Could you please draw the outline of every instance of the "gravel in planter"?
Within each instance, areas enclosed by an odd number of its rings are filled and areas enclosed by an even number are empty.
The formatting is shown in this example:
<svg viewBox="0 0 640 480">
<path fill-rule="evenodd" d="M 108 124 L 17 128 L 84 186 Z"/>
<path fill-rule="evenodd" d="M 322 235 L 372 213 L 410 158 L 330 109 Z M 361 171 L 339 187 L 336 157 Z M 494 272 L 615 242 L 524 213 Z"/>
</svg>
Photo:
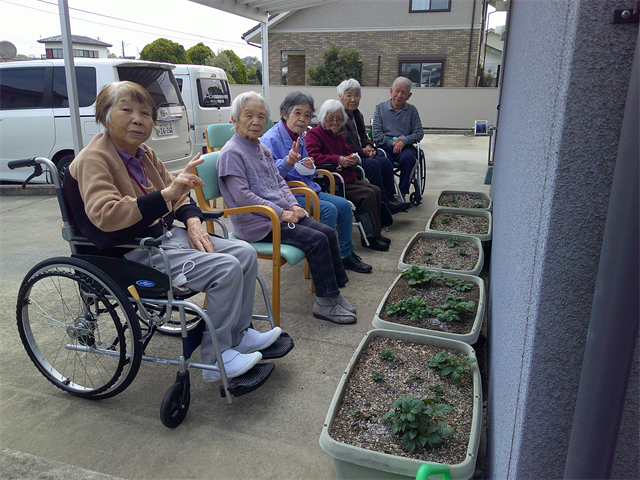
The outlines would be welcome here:
<svg viewBox="0 0 640 480">
<path fill-rule="evenodd" d="M 460 292 L 443 284 L 442 280 L 434 279 L 426 286 L 409 286 L 405 278 L 400 278 L 388 296 L 379 314 L 380 318 L 385 321 L 427 329 L 448 332 L 458 334 L 465 334 L 470 332 L 473 326 L 479 302 L 480 290 L 479 286 L 473 282 L 465 282 L 472 286 L 471 290 L 464 292 Z M 474 301 L 477 307 L 471 312 L 463 312 L 460 316 L 460 321 L 444 322 L 434 317 L 428 317 L 417 320 L 412 320 L 406 317 L 386 314 L 386 308 L 388 304 L 418 296 L 429 299 L 428 305 L 432 308 L 446 303 L 447 294 L 452 294 L 462 298 L 466 301 Z"/>
<path fill-rule="evenodd" d="M 433 230 L 436 230 L 450 232 L 474 234 L 480 234 L 478 235 L 488 234 L 489 230 L 489 219 L 485 217 L 478 217 L 464 214 L 446 213 L 437 213 L 433 218 L 429 227 Z"/>
<path fill-rule="evenodd" d="M 441 194 L 438 200 L 438 206 L 455 208 L 482 209 L 488 209 L 490 202 L 485 196 L 470 194 Z"/>
<path fill-rule="evenodd" d="M 455 247 L 446 246 L 450 239 L 418 238 L 404 257 L 403 262 L 407 264 L 424 266 L 428 268 L 448 269 L 453 270 L 470 271 L 474 269 L 478 261 L 479 255 L 479 251 L 477 245 L 461 240 L 456 241 Z M 464 251 L 464 255 L 460 255 L 461 250 Z"/>
<path fill-rule="evenodd" d="M 470 370 L 464 373 L 459 383 L 455 384 L 448 378 L 440 377 L 436 369 L 427 366 L 428 360 L 443 350 L 461 360 L 465 353 L 440 347 L 379 337 L 372 339 L 364 350 L 347 383 L 344 396 L 330 432 L 332 438 L 343 443 L 375 451 L 424 461 L 448 464 L 457 464 L 465 460 L 470 437 L 473 409 L 473 380 Z M 402 449 L 401 436 L 391 434 L 391 422 L 383 423 L 380 418 L 391 409 L 394 401 L 406 395 L 411 395 L 417 399 L 432 398 L 436 396 L 434 386 L 442 387 L 441 403 L 451 405 L 454 409 L 441 418 L 446 418 L 449 426 L 455 430 L 454 435 L 435 447 L 417 447 L 412 453 Z M 395 354 L 397 364 L 382 360 L 377 353 L 388 348 Z M 377 382 L 371 378 L 377 372 L 383 379 Z"/>
</svg>

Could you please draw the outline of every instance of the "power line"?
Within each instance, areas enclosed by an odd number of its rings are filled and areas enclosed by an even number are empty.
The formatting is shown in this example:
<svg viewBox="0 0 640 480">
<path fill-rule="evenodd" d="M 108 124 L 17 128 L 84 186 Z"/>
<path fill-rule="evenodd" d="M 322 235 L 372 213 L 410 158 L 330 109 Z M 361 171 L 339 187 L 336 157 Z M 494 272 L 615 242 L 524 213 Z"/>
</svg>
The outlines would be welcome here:
<svg viewBox="0 0 640 480">
<path fill-rule="evenodd" d="M 168 32 L 174 32 L 179 34 L 206 40 L 212 42 L 247 47 L 246 43 L 217 39 L 200 35 L 163 28 L 162 29 L 163 33 Z M 122 19 L 75 8 L 69 7 L 72 10 L 122 22 L 158 29 L 159 27 L 138 22 Z M 52 12 L 34 7 L 5 0 L 0 0 L 2 2 L 50 14 L 58 15 L 58 12 Z M 88 20 L 76 17 L 71 17 L 75 20 L 120 29 L 128 30 L 130 28 Z M 155 36 L 160 34 L 152 32 L 137 30 L 137 33 L 140 33 Z M 180 37 L 175 35 L 171 38 L 183 40 L 193 41 L 193 38 Z M 42 3 L 57 6 L 57 4 L 43 0 L 36 0 Z"/>
</svg>

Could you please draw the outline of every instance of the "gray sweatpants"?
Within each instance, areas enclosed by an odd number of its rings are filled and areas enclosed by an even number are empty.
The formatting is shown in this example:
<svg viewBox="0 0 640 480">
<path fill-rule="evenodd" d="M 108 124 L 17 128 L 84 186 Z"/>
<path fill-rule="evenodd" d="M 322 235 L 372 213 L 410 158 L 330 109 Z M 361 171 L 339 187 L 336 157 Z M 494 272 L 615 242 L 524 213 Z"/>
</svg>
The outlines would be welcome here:
<svg viewBox="0 0 640 480">
<path fill-rule="evenodd" d="M 229 240 L 213 236 L 214 253 L 201 252 L 190 247 L 186 230 L 174 226 L 171 230 L 173 236 L 169 239 L 163 238 L 162 247 L 167 254 L 171 267 L 171 275 L 173 279 L 183 271 L 183 265 L 186 271 L 192 267 L 190 261 L 195 263 L 194 268 L 186 273 L 187 286 L 195 291 L 206 292 L 206 311 L 213 324 L 221 350 L 224 351 L 238 344 L 242 338 L 242 332 L 251 324 L 253 309 L 255 288 L 258 268 L 256 250 L 247 243 L 239 240 Z M 164 264 L 159 254 L 152 255 L 150 263 L 148 252 L 141 250 L 136 250 L 125 255 L 128 259 L 152 266 L 164 272 Z M 215 363 L 215 354 L 208 329 L 204 333 L 201 345 L 201 358 L 203 363 Z"/>
</svg>

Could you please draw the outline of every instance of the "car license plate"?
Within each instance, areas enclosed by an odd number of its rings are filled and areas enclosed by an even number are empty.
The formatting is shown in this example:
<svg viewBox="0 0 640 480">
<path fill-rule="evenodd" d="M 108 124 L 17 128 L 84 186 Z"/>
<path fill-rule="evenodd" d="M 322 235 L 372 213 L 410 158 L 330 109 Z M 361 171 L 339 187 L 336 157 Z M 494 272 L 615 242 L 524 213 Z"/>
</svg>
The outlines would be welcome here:
<svg viewBox="0 0 640 480">
<path fill-rule="evenodd" d="M 173 134 L 172 123 L 170 122 L 158 122 L 156 127 L 158 134 L 158 136 L 164 136 L 171 135 Z"/>
</svg>

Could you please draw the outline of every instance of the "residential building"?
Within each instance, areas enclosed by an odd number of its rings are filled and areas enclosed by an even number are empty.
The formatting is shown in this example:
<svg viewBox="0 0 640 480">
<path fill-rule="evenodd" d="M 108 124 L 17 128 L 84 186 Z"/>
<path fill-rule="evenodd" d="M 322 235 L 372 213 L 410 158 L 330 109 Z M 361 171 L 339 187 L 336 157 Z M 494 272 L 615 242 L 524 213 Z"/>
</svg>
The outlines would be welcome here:
<svg viewBox="0 0 640 480">
<path fill-rule="evenodd" d="M 497 86 L 501 72 L 502 63 L 503 41 L 504 26 L 500 26 L 486 31 L 483 49 L 484 53 L 482 61 L 482 65 L 483 81 L 482 86 Z"/>
<path fill-rule="evenodd" d="M 399 75 L 409 76 L 417 87 L 458 87 L 475 86 L 479 64 L 484 4 L 482 0 L 342 0 L 274 16 L 269 21 L 269 44 L 270 85 L 304 85 L 308 83 L 308 69 L 317 66 L 322 59 L 324 51 L 333 45 L 345 50 L 356 50 L 360 53 L 363 69 L 362 86 L 387 86 Z M 242 36 L 248 43 L 260 43 L 260 27 L 256 26 Z"/>
<path fill-rule="evenodd" d="M 108 58 L 108 47 L 111 47 L 112 45 L 102 41 L 84 36 L 72 35 L 73 57 L 100 58 Z M 62 35 L 51 37 L 38 40 L 38 42 L 45 45 L 46 54 L 42 58 L 50 59 L 63 58 L 63 54 Z"/>
</svg>

